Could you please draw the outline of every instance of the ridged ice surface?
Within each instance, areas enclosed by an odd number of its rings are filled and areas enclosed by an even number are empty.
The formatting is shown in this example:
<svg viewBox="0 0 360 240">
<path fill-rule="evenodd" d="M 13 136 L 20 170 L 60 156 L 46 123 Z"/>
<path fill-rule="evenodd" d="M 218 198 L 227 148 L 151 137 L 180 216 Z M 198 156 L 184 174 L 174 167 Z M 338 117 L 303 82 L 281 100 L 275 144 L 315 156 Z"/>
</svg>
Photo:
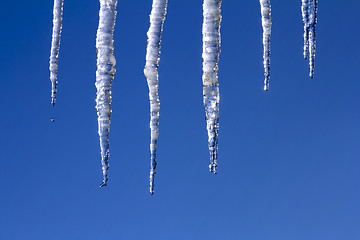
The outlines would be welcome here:
<svg viewBox="0 0 360 240">
<path fill-rule="evenodd" d="M 167 0 L 153 0 L 152 8 L 150 16 L 150 25 L 149 29 L 147 33 L 148 39 L 147 45 L 146 60 L 146 64 L 144 69 L 144 73 L 147 79 L 149 89 L 150 109 L 150 118 L 151 140 L 150 146 L 151 158 L 150 181 L 150 194 L 154 194 L 154 179 L 156 171 L 156 151 L 157 143 L 159 132 L 158 133 L 159 123 L 159 114 L 160 104 L 158 92 L 159 85 L 158 82 L 158 66 L 160 58 L 161 38 L 162 31 L 166 13 L 167 9 Z"/>
<path fill-rule="evenodd" d="M 263 56 L 264 74 L 265 78 L 264 83 L 264 91 L 268 91 L 269 87 L 270 71 L 270 39 L 272 22 L 271 21 L 271 7 L 270 0 L 260 0 L 261 10 L 262 21 L 263 35 Z"/>
<path fill-rule="evenodd" d="M 60 46 L 60 42 L 62 26 L 63 0 L 54 0 L 53 15 L 53 20 L 52 41 L 51 46 L 50 65 L 49 69 L 50 71 L 50 78 L 52 87 L 51 96 L 51 102 L 52 106 L 56 106 L 55 105 L 57 89 L 58 80 L 57 82 L 58 62 L 59 50 Z"/>
<path fill-rule="evenodd" d="M 304 49 L 303 54 L 305 59 L 309 58 L 310 73 L 309 74 L 309 75 L 312 79 L 314 75 L 315 61 L 316 40 L 315 35 L 315 29 L 317 21 L 318 0 L 302 0 L 302 6 L 301 6 L 303 22 L 304 26 Z"/>
<path fill-rule="evenodd" d="M 219 116 L 219 102 L 220 98 L 219 94 L 218 71 L 218 64 L 220 52 L 221 37 L 220 36 L 221 12 L 221 0 L 204 0 L 203 5 L 203 26 L 202 30 L 203 38 L 203 51 L 202 55 L 203 61 L 203 74 L 202 78 L 203 84 L 203 99 L 206 115 L 208 138 L 208 145 L 210 153 L 210 162 L 209 167 L 210 171 L 216 174 L 217 170 L 218 142 Z"/>
<path fill-rule="evenodd" d="M 114 52 L 113 37 L 116 15 L 117 0 L 100 0 L 99 23 L 96 40 L 97 56 L 97 62 L 96 81 L 95 85 L 97 89 L 96 107 L 98 118 L 98 131 L 100 139 L 101 158 L 103 177 L 103 181 L 100 186 L 106 186 L 108 179 L 108 171 L 109 165 L 108 161 L 109 157 L 109 133 L 110 127 L 111 105 L 111 86 L 113 78 L 114 78 L 116 61 L 113 52 Z"/>
</svg>

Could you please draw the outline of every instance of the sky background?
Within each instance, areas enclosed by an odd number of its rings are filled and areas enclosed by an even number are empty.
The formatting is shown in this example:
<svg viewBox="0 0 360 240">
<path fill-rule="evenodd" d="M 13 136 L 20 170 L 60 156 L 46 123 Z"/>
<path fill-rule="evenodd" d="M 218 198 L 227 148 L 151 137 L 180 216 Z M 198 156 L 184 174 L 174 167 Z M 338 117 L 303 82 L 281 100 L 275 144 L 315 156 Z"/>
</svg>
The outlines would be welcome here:
<svg viewBox="0 0 360 240">
<path fill-rule="evenodd" d="M 309 65 L 302 57 L 303 35 L 300 1 L 272 1 L 271 76 L 269 92 L 263 92 L 262 33 L 259 1 L 224 0 L 222 6 L 222 49 L 219 68 L 220 95 L 219 173 L 215 176 L 208 172 L 209 156 L 202 93 L 202 0 L 169 0 L 168 11 L 164 27 L 160 68 L 160 132 L 158 144 L 158 163 L 154 196 L 149 196 L 150 137 L 148 91 L 143 71 L 151 0 L 119 1 L 115 32 L 116 75 L 113 83 L 112 122 L 110 132 L 110 178 L 107 188 L 99 188 L 102 178 L 95 106 L 96 36 L 99 1 L 65 0 L 59 63 L 57 103 L 54 111 L 50 104 L 49 62 L 52 27 L 52 1 L 3 1 L 0 10 L 0 107 L 1 111 L 0 158 L 0 240 L 152 239 L 177 240 L 191 239 L 298 240 L 360 240 L 360 160 L 359 64 L 360 60 L 359 1 L 319 0 L 315 79 L 308 79 Z M 55 123 L 49 121 L 53 115 Z"/>
</svg>

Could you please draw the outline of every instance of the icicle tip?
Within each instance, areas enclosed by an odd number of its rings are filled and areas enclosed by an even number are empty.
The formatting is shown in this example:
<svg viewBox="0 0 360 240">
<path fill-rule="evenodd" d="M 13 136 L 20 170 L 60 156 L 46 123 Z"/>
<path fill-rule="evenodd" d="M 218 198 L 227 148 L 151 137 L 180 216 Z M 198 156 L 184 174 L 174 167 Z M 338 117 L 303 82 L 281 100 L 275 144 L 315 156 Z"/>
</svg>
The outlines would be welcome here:
<svg viewBox="0 0 360 240">
<path fill-rule="evenodd" d="M 215 152 L 214 155 L 211 156 L 211 163 L 209 165 L 209 169 L 211 173 L 217 174 L 217 159 L 215 155 Z"/>
<path fill-rule="evenodd" d="M 107 180 L 105 180 L 98 186 L 101 188 L 107 186 Z"/>
</svg>

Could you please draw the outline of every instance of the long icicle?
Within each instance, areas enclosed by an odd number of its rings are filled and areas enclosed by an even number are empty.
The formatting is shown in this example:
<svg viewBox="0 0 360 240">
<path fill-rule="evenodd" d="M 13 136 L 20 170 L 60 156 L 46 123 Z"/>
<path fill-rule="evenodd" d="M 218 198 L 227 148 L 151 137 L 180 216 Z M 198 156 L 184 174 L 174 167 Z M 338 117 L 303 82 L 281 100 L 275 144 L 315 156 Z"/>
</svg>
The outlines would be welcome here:
<svg viewBox="0 0 360 240">
<path fill-rule="evenodd" d="M 162 31 L 166 13 L 167 9 L 167 0 L 153 0 L 152 8 L 150 16 L 150 25 L 149 29 L 147 33 L 148 38 L 147 47 L 146 60 L 146 64 L 144 70 L 144 75 L 146 76 L 149 89 L 150 109 L 150 117 L 151 141 L 150 146 L 151 158 L 150 181 L 150 194 L 154 194 L 154 179 L 156 171 L 156 153 L 157 141 L 159 133 L 158 131 L 159 125 L 159 116 L 160 104 L 158 92 L 159 85 L 158 84 L 158 66 L 160 58 L 161 38 Z"/>
<path fill-rule="evenodd" d="M 263 54 L 264 74 L 265 78 L 264 83 L 264 91 L 268 91 L 269 87 L 270 71 L 270 39 L 272 22 L 271 21 L 271 5 L 270 0 L 260 0 L 261 10 L 262 19 L 263 37 Z"/>
<path fill-rule="evenodd" d="M 51 103 L 54 108 L 55 105 L 57 89 L 58 80 L 57 82 L 58 62 L 59 50 L 60 46 L 60 42 L 62 26 L 63 1 L 64 0 L 54 0 L 53 13 L 53 20 L 52 41 L 51 45 L 50 66 L 49 68 L 50 72 L 50 78 L 52 86 L 51 97 Z"/>
<path fill-rule="evenodd" d="M 312 0 L 310 1 L 309 12 L 309 61 L 310 71 L 309 75 L 312 79 L 314 77 L 315 61 L 316 40 L 315 35 L 315 28 L 317 21 L 317 12 L 318 0 Z"/>
<path fill-rule="evenodd" d="M 221 13 L 221 0 L 204 0 L 203 5 L 203 25 L 202 29 L 203 39 L 203 51 L 202 55 L 203 61 L 203 74 L 202 78 L 203 84 L 203 99 L 206 115 L 208 138 L 208 145 L 210 153 L 210 162 L 209 166 L 210 172 L 217 173 L 218 140 L 219 118 L 219 102 L 220 98 L 219 94 L 218 71 L 218 64 L 220 52 L 221 37 L 220 35 Z"/>
<path fill-rule="evenodd" d="M 100 0 L 99 23 L 96 40 L 97 56 L 97 62 L 96 81 L 95 85 L 97 89 L 96 107 L 98 118 L 98 133 L 100 138 L 101 158 L 103 177 L 103 181 L 99 187 L 107 186 L 109 165 L 108 161 L 109 155 L 109 135 L 111 111 L 111 85 L 114 78 L 116 61 L 114 55 L 113 34 L 115 25 L 117 0 Z"/>
</svg>

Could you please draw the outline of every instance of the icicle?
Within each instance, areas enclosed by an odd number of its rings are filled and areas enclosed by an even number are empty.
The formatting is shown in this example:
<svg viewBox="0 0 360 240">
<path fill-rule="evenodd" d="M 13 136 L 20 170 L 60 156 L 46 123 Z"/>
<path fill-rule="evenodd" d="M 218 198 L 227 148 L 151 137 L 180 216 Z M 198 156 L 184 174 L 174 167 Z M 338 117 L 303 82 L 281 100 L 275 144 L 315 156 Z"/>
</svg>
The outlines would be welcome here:
<svg viewBox="0 0 360 240">
<path fill-rule="evenodd" d="M 261 10 L 262 19 L 263 35 L 263 58 L 264 70 L 265 70 L 264 74 L 265 78 L 264 83 L 264 91 L 268 91 L 269 87 L 270 69 L 270 39 L 272 22 L 271 21 L 271 7 L 270 0 L 260 0 Z"/>
<path fill-rule="evenodd" d="M 103 181 L 100 186 L 101 187 L 107 185 L 109 163 L 108 165 L 109 151 L 109 133 L 110 127 L 111 105 L 111 86 L 113 78 L 114 78 L 116 61 L 114 55 L 113 37 L 116 15 L 117 0 L 100 0 L 99 23 L 96 42 L 97 54 L 97 62 L 96 81 L 95 85 L 97 89 L 96 107 L 98 118 L 98 131 L 100 139 L 101 159 L 103 175 Z"/>
<path fill-rule="evenodd" d="M 202 30 L 203 38 L 203 52 L 202 56 L 203 60 L 203 74 L 202 78 L 203 82 L 203 99 L 206 115 L 208 138 L 208 145 L 210 153 L 210 162 L 209 166 L 210 172 L 217 173 L 218 138 L 219 120 L 219 87 L 217 71 L 218 73 L 218 64 L 220 52 L 220 47 L 221 39 L 220 35 L 221 13 L 221 0 L 204 0 L 203 5 L 203 26 Z"/>
<path fill-rule="evenodd" d="M 304 50 L 303 54 L 305 59 L 307 59 L 308 54 L 309 55 L 309 59 L 310 73 L 309 75 L 312 79 L 314 75 L 315 61 L 315 51 L 316 47 L 315 28 L 317 21 L 317 12 L 318 0 L 302 0 L 302 15 L 304 26 Z"/>
<path fill-rule="evenodd" d="M 314 75 L 315 61 L 315 55 L 316 43 L 315 32 L 315 28 L 317 21 L 317 10 L 318 0 L 312 0 L 310 1 L 309 12 L 309 57 L 310 73 L 309 75 L 312 79 Z"/>
<path fill-rule="evenodd" d="M 167 9 L 167 0 L 153 0 L 152 10 L 150 16 L 150 25 L 149 29 L 147 33 L 148 38 L 147 47 L 146 60 L 146 64 L 144 70 L 144 75 L 146 76 L 149 89 L 150 108 L 150 112 L 151 120 L 150 118 L 151 140 L 150 146 L 151 156 L 150 184 L 150 194 L 154 194 L 154 178 L 156 171 L 156 149 L 158 136 L 159 120 L 159 115 L 160 103 L 158 93 L 158 66 L 160 58 L 161 36 L 166 13 Z"/>
<path fill-rule="evenodd" d="M 304 33 L 303 38 L 304 36 L 304 42 L 303 53 L 304 59 L 307 59 L 308 52 L 309 38 L 309 0 L 302 0 L 302 7 L 301 5 L 303 23 L 304 27 Z"/>
<path fill-rule="evenodd" d="M 50 66 L 49 68 L 50 72 L 50 78 L 52 86 L 51 99 L 51 103 L 53 107 L 55 106 L 57 87 L 58 58 L 60 45 L 61 32 L 62 28 L 62 20 L 63 4 L 63 0 L 54 0 L 53 15 L 53 20 L 52 41 L 51 47 Z"/>
</svg>

